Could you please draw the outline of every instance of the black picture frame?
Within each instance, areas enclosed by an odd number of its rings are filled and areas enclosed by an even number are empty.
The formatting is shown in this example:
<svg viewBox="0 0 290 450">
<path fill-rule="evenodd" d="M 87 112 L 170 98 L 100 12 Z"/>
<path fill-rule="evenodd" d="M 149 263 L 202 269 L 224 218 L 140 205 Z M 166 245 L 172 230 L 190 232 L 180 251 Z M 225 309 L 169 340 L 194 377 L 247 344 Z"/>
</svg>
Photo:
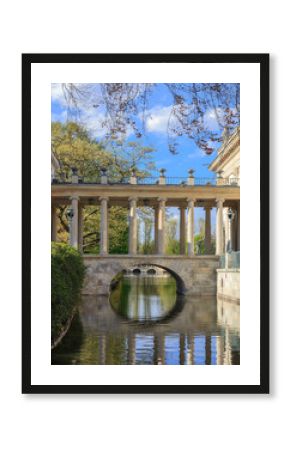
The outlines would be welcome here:
<svg viewBox="0 0 290 450">
<path fill-rule="evenodd" d="M 269 54 L 22 54 L 22 61 L 22 172 L 22 393 L 47 394 L 168 394 L 248 394 L 269 393 L 269 58 Z M 31 385 L 31 378 L 31 67 L 33 63 L 144 63 L 244 63 L 249 64 L 254 63 L 260 65 L 260 219 L 260 258 L 261 262 L 260 283 L 260 384 L 254 385 L 116 385 Z"/>
</svg>

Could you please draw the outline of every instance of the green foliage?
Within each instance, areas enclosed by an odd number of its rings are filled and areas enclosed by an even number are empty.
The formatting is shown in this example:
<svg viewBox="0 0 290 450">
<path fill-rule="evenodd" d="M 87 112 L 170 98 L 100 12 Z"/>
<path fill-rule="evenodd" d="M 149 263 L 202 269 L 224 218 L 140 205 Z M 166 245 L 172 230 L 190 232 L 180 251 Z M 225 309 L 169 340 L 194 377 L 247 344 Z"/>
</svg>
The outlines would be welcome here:
<svg viewBox="0 0 290 450">
<path fill-rule="evenodd" d="M 51 335 L 52 343 L 58 337 L 72 313 L 74 308 L 78 303 L 83 282 L 85 270 L 82 259 L 78 251 L 66 244 L 58 243 L 52 243 L 51 252 Z"/>
<path fill-rule="evenodd" d="M 138 210 L 138 237 L 139 235 L 138 244 L 138 249 L 139 253 L 144 254 L 150 254 L 154 253 L 155 248 L 155 244 L 153 239 L 154 235 L 153 230 L 154 212 L 152 208 L 144 207 L 140 207 Z"/>
<path fill-rule="evenodd" d="M 95 182 L 100 178 L 101 168 L 107 168 L 107 174 L 110 181 L 119 182 L 131 175 L 133 168 L 137 176 L 149 175 L 154 166 L 152 159 L 153 149 L 134 142 L 125 143 L 113 140 L 110 149 L 106 148 L 91 137 L 84 127 L 74 122 L 69 122 L 65 124 L 58 122 L 52 122 L 52 149 L 61 164 L 60 175 L 65 178 L 70 178 L 72 167 L 77 168 L 79 176 L 84 178 L 85 182 Z M 109 210 L 109 252 L 113 254 L 124 254 L 128 252 L 128 209 L 112 206 Z M 100 210 L 98 205 L 86 205 L 83 212 L 84 216 L 84 252 L 98 255 L 100 244 Z M 68 242 L 68 223 L 66 215 L 67 207 L 63 205 L 59 205 L 57 212 L 59 220 L 58 235 L 58 240 L 62 242 Z"/>
<path fill-rule="evenodd" d="M 205 254 L 205 244 L 204 235 L 200 233 L 194 236 L 194 240 L 195 254 Z"/>
<path fill-rule="evenodd" d="M 73 122 L 63 124 L 59 122 L 53 122 L 51 131 L 52 135 L 52 150 L 55 154 L 60 162 L 61 166 L 60 172 L 68 178 L 71 174 L 72 167 L 77 168 L 79 176 L 85 177 L 86 181 L 94 181 L 100 174 L 100 169 L 103 167 L 112 167 L 112 156 L 107 152 L 101 144 L 91 139 L 85 128 Z"/>
<path fill-rule="evenodd" d="M 171 255 L 179 255 L 180 253 L 180 242 L 176 239 L 171 239 L 167 242 L 166 253 L 166 254 Z"/>
<path fill-rule="evenodd" d="M 112 167 L 115 169 L 115 176 L 111 174 L 111 178 L 115 183 L 131 175 L 133 168 L 137 177 L 151 176 L 151 171 L 156 169 L 152 154 L 155 152 L 155 149 L 147 146 L 143 146 L 138 142 L 133 141 L 124 143 L 122 140 L 112 140 L 110 144 L 109 152 L 113 159 Z"/>
<path fill-rule="evenodd" d="M 181 253 L 180 252 L 180 248 L 179 239 L 177 239 L 177 235 L 178 235 L 177 229 L 178 223 L 176 218 L 168 216 L 166 222 L 166 253 L 170 255 L 177 254 Z"/>
<path fill-rule="evenodd" d="M 109 254 L 127 254 L 128 252 L 129 229 L 128 224 L 128 210 L 122 207 L 112 206 L 109 211 Z"/>
</svg>

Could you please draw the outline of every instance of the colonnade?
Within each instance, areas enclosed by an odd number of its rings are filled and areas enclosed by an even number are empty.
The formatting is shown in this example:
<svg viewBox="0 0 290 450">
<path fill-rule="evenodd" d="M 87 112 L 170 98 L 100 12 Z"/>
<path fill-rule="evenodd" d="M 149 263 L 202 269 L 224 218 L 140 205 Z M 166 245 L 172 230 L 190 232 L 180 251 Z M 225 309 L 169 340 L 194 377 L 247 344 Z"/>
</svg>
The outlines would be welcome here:
<svg viewBox="0 0 290 450">
<path fill-rule="evenodd" d="M 195 252 L 194 245 L 194 217 L 196 200 L 192 197 L 185 200 L 187 205 L 179 207 L 180 215 L 180 255 L 194 256 Z M 158 197 L 154 203 L 154 229 L 155 253 L 159 255 L 164 255 L 166 242 L 165 237 L 166 213 L 166 205 L 167 199 L 163 197 Z M 71 199 L 70 241 L 72 246 L 82 251 L 83 245 L 83 205 L 80 201 L 80 197 L 74 196 Z M 221 255 L 226 251 L 225 245 L 228 239 L 229 227 L 227 229 L 224 214 L 224 199 L 216 199 L 216 254 Z M 128 201 L 129 215 L 129 254 L 133 256 L 137 254 L 138 233 L 137 220 L 137 211 L 138 197 L 129 197 Z M 100 207 L 100 254 L 104 256 L 108 255 L 108 221 L 109 197 L 99 197 Z M 211 250 L 211 238 L 212 234 L 211 229 L 211 206 L 205 206 L 205 253 L 209 254 Z M 232 242 L 235 242 L 235 248 L 239 250 L 239 211 L 237 211 L 235 222 L 230 229 Z M 51 224 L 52 234 L 52 240 L 56 240 L 56 207 L 52 205 L 52 220 Z"/>
</svg>

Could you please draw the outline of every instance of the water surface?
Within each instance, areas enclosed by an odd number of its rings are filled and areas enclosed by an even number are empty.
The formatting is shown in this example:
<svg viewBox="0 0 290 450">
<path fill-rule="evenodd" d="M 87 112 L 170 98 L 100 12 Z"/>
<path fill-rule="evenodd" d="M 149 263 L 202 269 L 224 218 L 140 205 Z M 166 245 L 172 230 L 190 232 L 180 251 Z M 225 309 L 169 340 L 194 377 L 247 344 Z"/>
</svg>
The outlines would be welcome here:
<svg viewBox="0 0 290 450">
<path fill-rule="evenodd" d="M 83 296 L 78 314 L 75 318 L 71 328 L 61 343 L 52 353 L 52 364 L 152 364 L 172 364 L 177 365 L 194 364 L 199 365 L 240 364 L 240 356 L 239 305 L 212 297 L 177 296 L 175 281 L 171 276 L 162 278 L 151 276 L 133 276 L 123 278 L 108 298 L 107 296 Z"/>
</svg>

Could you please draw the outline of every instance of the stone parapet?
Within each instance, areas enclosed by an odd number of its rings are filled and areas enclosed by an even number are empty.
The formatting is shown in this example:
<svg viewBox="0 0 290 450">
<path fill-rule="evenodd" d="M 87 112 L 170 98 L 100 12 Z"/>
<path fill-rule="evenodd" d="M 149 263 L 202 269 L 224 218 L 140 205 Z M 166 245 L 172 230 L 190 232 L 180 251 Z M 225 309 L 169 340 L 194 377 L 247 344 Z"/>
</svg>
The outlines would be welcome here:
<svg viewBox="0 0 290 450">
<path fill-rule="evenodd" d="M 86 269 L 86 275 L 82 294 L 95 295 L 109 294 L 112 280 L 118 274 L 140 265 L 147 265 L 156 266 L 164 269 L 173 275 L 176 280 L 177 288 L 177 292 L 187 295 L 216 295 L 217 287 L 216 270 L 219 264 L 219 258 L 213 255 L 207 256 L 200 256 L 190 257 L 182 255 L 178 256 L 166 256 L 162 257 L 157 255 L 137 255 L 133 257 L 128 255 L 110 255 L 102 257 L 97 255 L 84 255 L 83 258 Z"/>
<path fill-rule="evenodd" d="M 217 295 L 229 300 L 231 300 L 239 303 L 240 299 L 240 269 L 217 269 Z"/>
</svg>

